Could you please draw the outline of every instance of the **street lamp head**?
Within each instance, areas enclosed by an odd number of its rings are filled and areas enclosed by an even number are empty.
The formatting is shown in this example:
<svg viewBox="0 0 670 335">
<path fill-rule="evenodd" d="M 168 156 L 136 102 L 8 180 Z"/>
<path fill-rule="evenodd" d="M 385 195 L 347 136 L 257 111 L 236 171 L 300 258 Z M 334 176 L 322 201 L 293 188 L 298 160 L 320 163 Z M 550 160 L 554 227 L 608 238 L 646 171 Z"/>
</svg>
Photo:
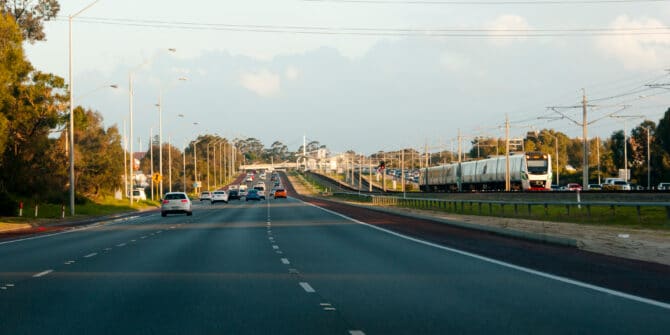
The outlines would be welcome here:
<svg viewBox="0 0 670 335">
<path fill-rule="evenodd" d="M 115 89 L 119 88 L 118 87 L 118 85 L 116 84 L 112 84 L 108 86 Z"/>
<path fill-rule="evenodd" d="M 176 48 L 168 48 L 168 51 L 173 52 L 173 53 L 176 52 Z"/>
<path fill-rule="evenodd" d="M 181 81 L 188 81 L 188 78 L 186 77 L 179 77 L 178 80 Z"/>
</svg>

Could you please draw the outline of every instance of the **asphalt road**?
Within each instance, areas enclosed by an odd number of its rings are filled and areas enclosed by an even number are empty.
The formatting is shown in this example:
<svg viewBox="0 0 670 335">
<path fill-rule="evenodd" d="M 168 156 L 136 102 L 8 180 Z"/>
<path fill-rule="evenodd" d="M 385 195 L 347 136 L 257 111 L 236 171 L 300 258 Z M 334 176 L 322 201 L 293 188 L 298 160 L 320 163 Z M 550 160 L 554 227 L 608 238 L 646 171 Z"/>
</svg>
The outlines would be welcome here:
<svg viewBox="0 0 670 335">
<path fill-rule="evenodd" d="M 661 334 L 670 331 L 670 305 L 550 276 L 448 249 L 438 245 L 411 239 L 356 222 L 294 199 L 290 198 L 248 203 L 243 201 L 212 205 L 195 202 L 194 215 L 189 217 L 178 215 L 161 218 L 158 213 L 68 232 L 0 243 L 0 333 L 7 334 L 447 334 L 451 333 L 488 334 L 548 333 Z"/>
</svg>

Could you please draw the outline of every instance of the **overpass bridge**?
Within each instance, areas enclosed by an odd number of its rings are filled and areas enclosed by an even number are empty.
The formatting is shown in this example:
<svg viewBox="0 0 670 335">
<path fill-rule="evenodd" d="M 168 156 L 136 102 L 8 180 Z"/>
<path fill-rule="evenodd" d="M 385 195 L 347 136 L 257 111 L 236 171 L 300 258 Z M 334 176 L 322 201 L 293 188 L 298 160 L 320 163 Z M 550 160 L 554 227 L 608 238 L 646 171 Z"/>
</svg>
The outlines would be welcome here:
<svg viewBox="0 0 670 335">
<path fill-rule="evenodd" d="M 283 163 L 265 164 L 255 164 L 241 165 L 239 169 L 242 170 L 246 171 L 257 170 L 264 170 L 285 169 L 289 169 L 293 168 L 294 169 L 298 167 L 298 164 L 294 162 L 281 162 Z"/>
</svg>

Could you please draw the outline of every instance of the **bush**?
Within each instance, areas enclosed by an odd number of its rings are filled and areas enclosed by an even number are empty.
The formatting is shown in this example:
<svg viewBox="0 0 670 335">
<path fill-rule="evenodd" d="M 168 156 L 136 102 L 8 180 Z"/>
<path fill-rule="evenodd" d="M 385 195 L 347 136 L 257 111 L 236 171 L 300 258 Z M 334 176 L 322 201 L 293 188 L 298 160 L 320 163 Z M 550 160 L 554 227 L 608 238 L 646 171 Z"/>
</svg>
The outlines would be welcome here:
<svg viewBox="0 0 670 335">
<path fill-rule="evenodd" d="M 19 204 L 16 200 L 12 199 L 8 193 L 4 192 L 0 192 L 0 216 L 16 216 L 18 213 L 18 208 Z"/>
</svg>

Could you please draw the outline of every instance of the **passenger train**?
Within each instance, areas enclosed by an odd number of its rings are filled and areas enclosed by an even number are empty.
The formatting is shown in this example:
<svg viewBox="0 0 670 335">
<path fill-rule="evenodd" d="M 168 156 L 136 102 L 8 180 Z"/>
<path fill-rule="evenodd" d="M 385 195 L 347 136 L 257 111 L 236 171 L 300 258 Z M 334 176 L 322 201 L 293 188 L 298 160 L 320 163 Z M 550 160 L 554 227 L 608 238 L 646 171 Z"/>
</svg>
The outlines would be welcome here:
<svg viewBox="0 0 670 335">
<path fill-rule="evenodd" d="M 506 156 L 497 156 L 480 160 L 449 164 L 426 168 L 422 169 L 419 181 L 420 189 L 425 192 L 492 191 L 505 190 Z M 551 156 L 540 152 L 525 152 L 527 153 L 510 154 L 509 158 L 510 166 L 510 180 L 511 190 L 549 190 L 551 186 L 552 173 L 551 164 Z"/>
</svg>

